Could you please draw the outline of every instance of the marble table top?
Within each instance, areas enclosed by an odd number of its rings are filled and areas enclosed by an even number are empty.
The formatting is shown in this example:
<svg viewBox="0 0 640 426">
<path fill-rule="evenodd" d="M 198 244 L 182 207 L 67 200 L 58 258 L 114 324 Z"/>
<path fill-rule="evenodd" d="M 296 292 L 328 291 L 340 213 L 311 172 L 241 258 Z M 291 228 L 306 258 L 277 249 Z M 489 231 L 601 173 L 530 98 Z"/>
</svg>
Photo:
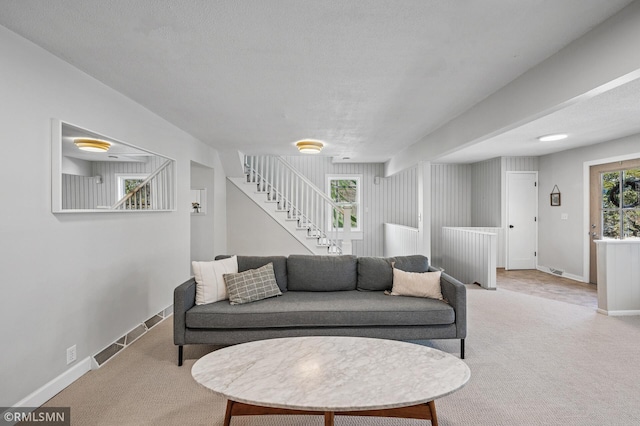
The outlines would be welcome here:
<svg viewBox="0 0 640 426">
<path fill-rule="evenodd" d="M 468 366 L 458 358 L 435 349 L 411 343 L 381 339 L 346 337 L 323 337 L 318 336 L 263 340 L 227 347 L 213 352 L 196 361 L 191 374 L 198 383 L 233 401 L 267 407 L 319 411 L 348 411 L 396 408 L 425 403 L 449 394 L 465 385 L 471 376 Z"/>
</svg>

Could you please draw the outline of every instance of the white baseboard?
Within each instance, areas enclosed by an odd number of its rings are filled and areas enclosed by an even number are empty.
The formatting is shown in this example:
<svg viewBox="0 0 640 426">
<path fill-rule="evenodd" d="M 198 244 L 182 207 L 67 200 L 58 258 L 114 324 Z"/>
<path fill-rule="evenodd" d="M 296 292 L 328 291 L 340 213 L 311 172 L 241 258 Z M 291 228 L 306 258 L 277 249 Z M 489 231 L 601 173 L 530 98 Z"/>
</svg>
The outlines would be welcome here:
<svg viewBox="0 0 640 426">
<path fill-rule="evenodd" d="M 79 362 L 74 366 L 63 373 L 15 404 L 14 407 L 39 407 L 86 373 L 91 370 L 91 357 L 87 357 Z"/>
<path fill-rule="evenodd" d="M 609 311 L 599 308 L 598 307 L 597 312 L 608 316 L 633 316 L 640 315 L 640 310 L 629 310 Z"/>
<path fill-rule="evenodd" d="M 581 282 L 583 283 L 587 282 L 582 276 L 578 276 L 573 274 L 566 273 L 562 272 L 564 273 L 562 275 L 558 275 L 551 272 L 551 268 L 545 266 L 537 265 L 537 270 L 556 276 L 571 279 L 575 281 Z"/>
</svg>

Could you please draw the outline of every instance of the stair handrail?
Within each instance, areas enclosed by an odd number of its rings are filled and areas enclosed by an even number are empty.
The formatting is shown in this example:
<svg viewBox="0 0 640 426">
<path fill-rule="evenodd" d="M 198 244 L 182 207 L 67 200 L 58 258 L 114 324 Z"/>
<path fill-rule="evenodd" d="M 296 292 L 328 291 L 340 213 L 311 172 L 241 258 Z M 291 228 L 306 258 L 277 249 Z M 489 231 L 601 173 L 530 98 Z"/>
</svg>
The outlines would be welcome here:
<svg viewBox="0 0 640 426">
<path fill-rule="evenodd" d="M 327 195 L 312 182 L 280 156 L 254 156 L 244 155 L 244 166 L 254 177 L 258 181 L 268 184 L 271 189 L 274 193 L 279 195 L 285 200 L 290 203 L 297 215 L 311 223 L 315 228 L 323 233 L 325 238 L 332 242 L 331 245 L 336 249 L 339 254 L 343 254 L 345 248 L 347 249 L 346 253 L 351 255 L 351 241 L 350 237 L 351 225 L 351 220 L 346 220 L 347 212 L 350 219 L 351 215 L 351 208 L 354 204 L 350 202 L 349 206 L 342 206 Z M 339 228 L 334 226 L 332 222 L 329 230 L 314 221 L 297 206 L 292 203 L 279 188 L 275 188 L 268 176 L 264 176 L 260 173 L 261 163 L 257 160 L 262 157 L 275 159 L 297 178 L 307 187 L 322 200 L 326 203 L 325 205 L 334 209 L 341 213 L 345 219 L 343 222 L 342 234 L 343 238 L 337 239 Z M 336 232 L 336 238 L 332 238 L 327 234 Z M 340 241 L 342 245 L 346 245 L 346 247 L 340 247 L 337 242 Z M 248 161 L 250 157 L 253 161 Z"/>
<path fill-rule="evenodd" d="M 333 207 L 339 211 L 344 214 L 344 209 L 328 196 L 313 183 L 285 160 L 280 156 L 274 156 L 278 161 L 291 171 L 303 181 Z"/>
<path fill-rule="evenodd" d="M 117 209 L 138 192 L 148 183 L 157 176 L 170 164 L 172 160 L 166 160 L 163 164 L 131 191 L 124 196 L 111 207 L 111 211 Z"/>
</svg>

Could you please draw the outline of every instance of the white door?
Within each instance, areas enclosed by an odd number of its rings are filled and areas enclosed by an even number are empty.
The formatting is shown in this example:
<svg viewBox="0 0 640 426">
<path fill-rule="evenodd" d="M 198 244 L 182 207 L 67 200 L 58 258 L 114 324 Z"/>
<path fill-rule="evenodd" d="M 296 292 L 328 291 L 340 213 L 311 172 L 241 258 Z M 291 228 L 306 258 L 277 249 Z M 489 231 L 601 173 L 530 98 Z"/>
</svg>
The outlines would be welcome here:
<svg viewBox="0 0 640 426">
<path fill-rule="evenodd" d="M 506 269 L 536 269 L 537 233 L 537 172 L 507 172 L 506 198 L 507 210 L 507 250 Z"/>
</svg>

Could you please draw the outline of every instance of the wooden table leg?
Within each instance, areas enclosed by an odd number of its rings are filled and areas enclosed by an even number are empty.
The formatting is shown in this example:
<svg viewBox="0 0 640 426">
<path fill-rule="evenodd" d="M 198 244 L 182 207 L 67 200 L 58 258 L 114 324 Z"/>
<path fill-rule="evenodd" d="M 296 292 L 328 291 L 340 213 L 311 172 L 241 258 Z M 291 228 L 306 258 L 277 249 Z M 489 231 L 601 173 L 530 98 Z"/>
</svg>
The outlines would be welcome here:
<svg viewBox="0 0 640 426">
<path fill-rule="evenodd" d="M 334 412 L 325 412 L 324 414 L 325 422 L 325 426 L 334 426 L 334 422 L 335 414 Z"/>
<path fill-rule="evenodd" d="M 438 426 L 438 422 L 436 413 L 435 402 L 433 401 L 431 401 L 427 403 L 431 413 L 431 420 L 432 426 Z"/>
<path fill-rule="evenodd" d="M 230 426 L 230 423 L 232 415 L 232 410 L 234 402 L 228 399 L 227 403 L 225 416 L 224 421 L 224 426 Z"/>
</svg>

